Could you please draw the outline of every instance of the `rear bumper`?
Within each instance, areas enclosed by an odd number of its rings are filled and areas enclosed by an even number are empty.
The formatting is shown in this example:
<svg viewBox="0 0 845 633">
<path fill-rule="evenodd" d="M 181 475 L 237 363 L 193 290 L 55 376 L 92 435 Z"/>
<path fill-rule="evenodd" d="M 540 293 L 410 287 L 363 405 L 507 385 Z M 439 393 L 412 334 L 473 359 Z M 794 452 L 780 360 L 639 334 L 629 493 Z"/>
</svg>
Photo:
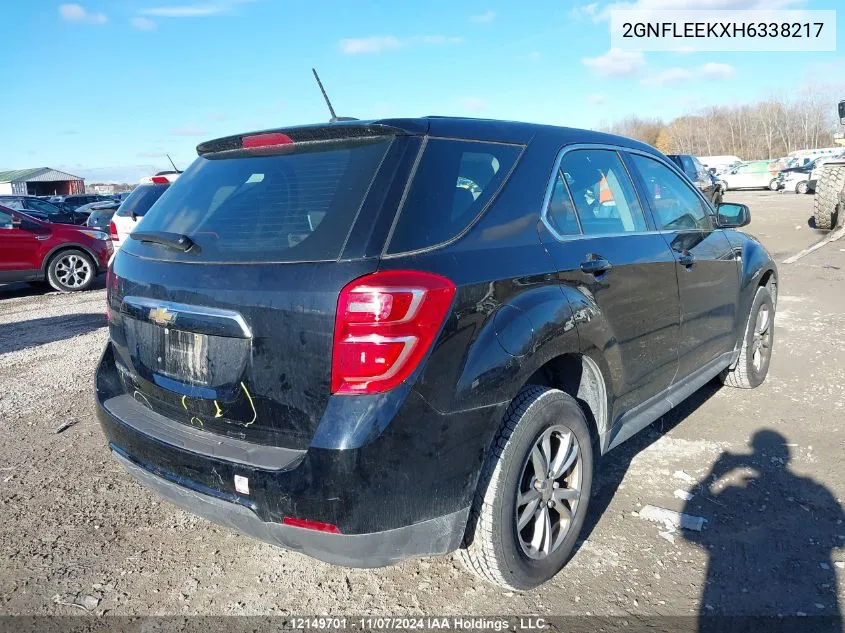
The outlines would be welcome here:
<svg viewBox="0 0 845 633">
<path fill-rule="evenodd" d="M 357 567 L 388 565 L 404 558 L 444 554 L 459 548 L 484 456 L 501 417 L 501 406 L 490 407 L 446 415 L 438 414 L 416 392 L 405 393 L 397 406 L 363 407 L 379 413 L 372 420 L 354 408 L 363 406 L 351 397 L 329 406 L 308 448 L 288 449 L 243 441 L 172 420 L 143 406 L 143 397 L 126 395 L 116 374 L 112 343 L 108 344 L 97 370 L 97 415 L 113 453 L 133 476 L 177 505 L 244 534 L 333 563 Z M 286 516 L 336 525 L 341 534 L 323 533 L 282 524 Z M 246 495 L 235 487 L 236 478 L 249 481 Z"/>
<path fill-rule="evenodd" d="M 442 554 L 455 550 L 459 546 L 468 517 L 468 509 L 400 528 L 364 534 L 347 535 L 325 533 L 261 520 L 249 507 L 196 491 L 154 474 L 135 463 L 117 449 L 112 448 L 114 456 L 136 480 L 181 508 L 245 535 L 334 564 L 350 567 L 378 567 L 393 564 L 405 558 Z"/>
</svg>

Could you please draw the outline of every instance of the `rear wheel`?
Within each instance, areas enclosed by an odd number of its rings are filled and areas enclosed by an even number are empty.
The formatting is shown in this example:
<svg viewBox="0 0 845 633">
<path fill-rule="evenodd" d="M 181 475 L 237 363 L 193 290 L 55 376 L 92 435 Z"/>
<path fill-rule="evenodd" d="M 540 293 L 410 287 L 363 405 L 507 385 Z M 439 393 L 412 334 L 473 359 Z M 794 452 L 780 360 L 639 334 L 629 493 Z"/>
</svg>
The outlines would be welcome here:
<svg viewBox="0 0 845 633">
<path fill-rule="evenodd" d="M 592 486 L 593 466 L 592 440 L 583 411 L 573 398 L 559 390 L 537 386 L 526 386 L 511 403 L 485 463 L 472 507 L 464 545 L 458 555 L 466 568 L 483 579 L 507 588 L 521 590 L 538 586 L 558 573 L 571 555 L 586 515 Z"/>
<path fill-rule="evenodd" d="M 765 379 L 768 372 L 774 340 L 774 325 L 775 309 L 769 289 L 765 287 L 759 287 L 750 310 L 744 338 L 741 345 L 740 355 L 736 365 L 733 369 L 725 370 L 722 375 L 723 383 L 729 386 L 748 389 L 758 387 Z"/>
<path fill-rule="evenodd" d="M 779 183 L 777 178 L 770 180 L 769 187 L 770 191 L 778 191 L 779 187 Z"/>
<path fill-rule="evenodd" d="M 86 253 L 77 249 L 69 249 L 58 253 L 52 259 L 48 267 L 48 281 L 53 288 L 61 292 L 70 292 L 86 290 L 93 282 L 96 275 L 96 267 L 91 257 Z"/>
<path fill-rule="evenodd" d="M 836 227 L 842 207 L 840 196 L 845 188 L 845 165 L 825 165 L 822 169 L 816 185 L 816 192 L 814 200 L 814 217 L 816 227 L 820 229 L 832 229 Z"/>
<path fill-rule="evenodd" d="M 795 193 L 798 194 L 806 194 L 808 190 L 808 185 L 807 181 L 802 181 L 798 183 L 797 184 L 795 188 Z"/>
</svg>

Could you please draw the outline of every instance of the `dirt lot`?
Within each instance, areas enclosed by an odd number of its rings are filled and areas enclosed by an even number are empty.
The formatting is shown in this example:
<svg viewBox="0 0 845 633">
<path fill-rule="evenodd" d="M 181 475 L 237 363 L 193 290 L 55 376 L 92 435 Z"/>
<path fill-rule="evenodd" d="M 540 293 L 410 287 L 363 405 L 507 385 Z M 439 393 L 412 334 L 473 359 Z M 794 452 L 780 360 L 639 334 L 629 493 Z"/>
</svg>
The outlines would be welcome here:
<svg viewBox="0 0 845 633">
<path fill-rule="evenodd" d="M 507 592 L 473 579 L 450 557 L 413 561 L 380 570 L 345 570 L 235 535 L 162 502 L 130 479 L 110 457 L 92 410 L 92 373 L 106 338 L 103 289 L 65 296 L 19 284 L 0 289 L 0 614 L 80 614 L 73 600 L 87 604 L 93 614 L 616 614 L 777 613 L 835 614 L 845 594 L 845 525 L 843 521 L 845 420 L 845 239 L 831 243 L 791 265 L 780 264 L 780 289 L 775 350 L 768 382 L 754 392 L 707 386 L 671 414 L 608 456 L 586 538 L 565 571 L 542 588 L 524 593 Z M 756 192 L 729 195 L 727 199 L 750 203 L 755 221 L 748 231 L 759 236 L 779 262 L 820 239 L 807 225 L 813 197 Z M 709 520 L 704 532 L 671 532 L 634 514 L 646 504 L 687 511 Z M 713 469 L 720 483 L 709 490 L 697 486 Z M 69 419 L 78 422 L 59 435 L 55 429 Z M 676 490 L 695 493 L 688 503 L 675 495 Z"/>
</svg>

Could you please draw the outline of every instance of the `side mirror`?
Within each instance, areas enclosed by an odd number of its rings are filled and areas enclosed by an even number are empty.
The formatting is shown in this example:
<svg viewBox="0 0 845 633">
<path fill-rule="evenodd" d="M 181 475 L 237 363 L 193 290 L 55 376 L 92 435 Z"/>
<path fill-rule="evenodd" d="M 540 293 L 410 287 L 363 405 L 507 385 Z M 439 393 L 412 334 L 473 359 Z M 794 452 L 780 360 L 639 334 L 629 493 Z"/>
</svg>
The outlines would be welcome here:
<svg viewBox="0 0 845 633">
<path fill-rule="evenodd" d="M 717 223 L 719 228 L 737 228 L 745 226 L 749 224 L 751 220 L 749 207 L 743 204 L 729 203 L 719 203 L 717 210 L 718 218 Z"/>
</svg>

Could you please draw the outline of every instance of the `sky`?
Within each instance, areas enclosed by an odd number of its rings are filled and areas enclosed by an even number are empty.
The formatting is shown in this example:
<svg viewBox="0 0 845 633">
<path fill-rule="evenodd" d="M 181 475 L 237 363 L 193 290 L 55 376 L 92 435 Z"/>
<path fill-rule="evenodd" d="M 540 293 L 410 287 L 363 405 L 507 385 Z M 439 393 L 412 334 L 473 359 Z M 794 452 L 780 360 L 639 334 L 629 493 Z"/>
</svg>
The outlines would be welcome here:
<svg viewBox="0 0 845 633">
<path fill-rule="evenodd" d="M 331 0 L 88 0 L 77 3 L 6 0 L 0 25 L 0 68 L 5 74 L 0 102 L 0 170 L 48 166 L 85 177 L 90 182 L 133 181 L 168 166 L 167 152 L 182 170 L 196 158 L 195 146 L 204 140 L 241 132 L 325 121 L 329 115 L 309 69 L 317 67 L 338 115 L 370 118 L 434 115 L 473 116 L 592 128 L 632 115 L 669 119 L 709 105 L 748 102 L 774 94 L 795 94 L 803 84 L 839 81 L 845 90 L 845 10 L 842 0 L 634 0 L 612 3 L 619 8 L 776 8 L 839 9 L 836 53 L 665 52 L 627 53 L 610 49 L 608 1 L 429 0 L 425 2 L 369 0 L 365 3 Z"/>
</svg>

